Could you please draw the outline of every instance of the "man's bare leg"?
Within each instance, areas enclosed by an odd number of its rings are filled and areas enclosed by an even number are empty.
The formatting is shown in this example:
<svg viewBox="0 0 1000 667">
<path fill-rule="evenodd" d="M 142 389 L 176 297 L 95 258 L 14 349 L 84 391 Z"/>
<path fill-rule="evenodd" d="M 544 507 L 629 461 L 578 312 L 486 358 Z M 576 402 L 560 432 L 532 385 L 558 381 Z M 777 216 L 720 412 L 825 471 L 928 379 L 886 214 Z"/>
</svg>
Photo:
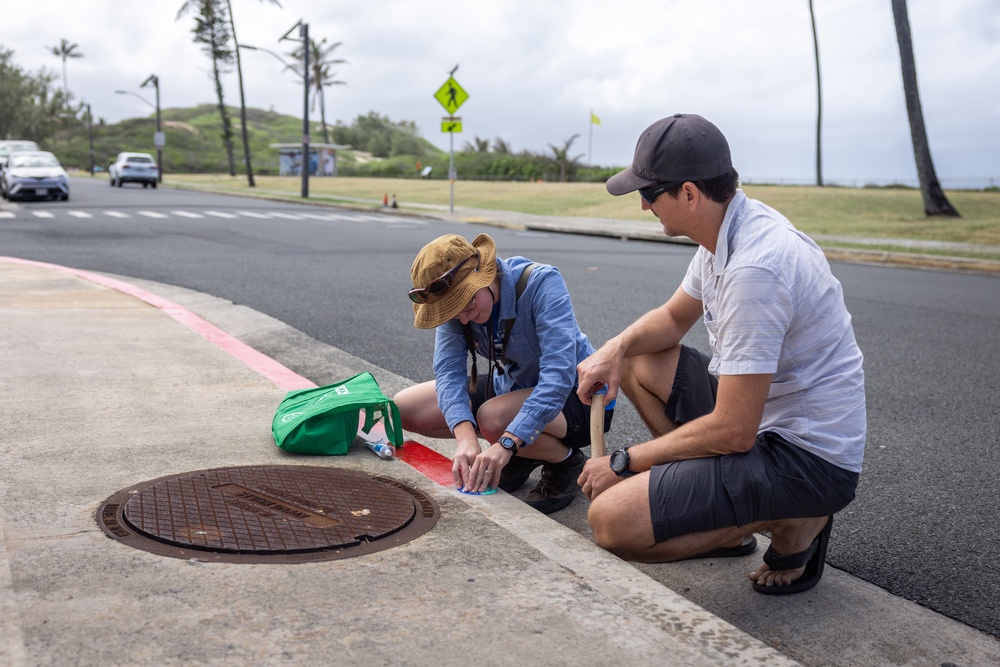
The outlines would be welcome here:
<svg viewBox="0 0 1000 667">
<path fill-rule="evenodd" d="M 675 561 L 693 557 L 719 547 L 736 547 L 753 532 L 770 531 L 772 538 L 772 547 L 778 554 L 788 556 L 807 550 L 826 525 L 829 517 L 824 517 L 760 522 L 679 536 L 663 542 L 655 542 L 648 498 L 648 473 L 641 473 L 612 487 L 603 493 L 591 504 L 588 519 L 593 530 L 595 543 L 626 560 L 651 563 Z M 764 586 L 787 586 L 803 576 L 805 567 L 786 570 L 772 570 L 764 563 L 748 575 L 750 580 Z"/>
<path fill-rule="evenodd" d="M 674 429 L 676 425 L 665 416 L 664 409 L 673 387 L 673 383 L 680 353 L 680 347 L 673 347 L 665 351 L 624 359 L 621 380 L 621 388 L 634 406 L 653 436 L 658 437 Z"/>
<path fill-rule="evenodd" d="M 644 472 L 621 482 L 610 488 L 595 499 L 589 508 L 588 519 L 594 533 L 595 543 L 626 560 L 651 563 L 675 561 L 693 557 L 719 547 L 738 547 L 747 536 L 760 529 L 763 524 L 754 524 L 680 536 L 663 542 L 655 542 L 648 498 L 649 472 Z"/>
<path fill-rule="evenodd" d="M 807 550 L 827 524 L 829 517 L 815 517 L 817 518 L 795 519 L 769 522 L 761 529 L 771 531 L 771 548 L 781 556 L 790 556 Z M 791 584 L 803 575 L 806 566 L 787 570 L 771 570 L 767 564 L 763 563 L 747 577 L 760 586 L 779 587 Z"/>
</svg>

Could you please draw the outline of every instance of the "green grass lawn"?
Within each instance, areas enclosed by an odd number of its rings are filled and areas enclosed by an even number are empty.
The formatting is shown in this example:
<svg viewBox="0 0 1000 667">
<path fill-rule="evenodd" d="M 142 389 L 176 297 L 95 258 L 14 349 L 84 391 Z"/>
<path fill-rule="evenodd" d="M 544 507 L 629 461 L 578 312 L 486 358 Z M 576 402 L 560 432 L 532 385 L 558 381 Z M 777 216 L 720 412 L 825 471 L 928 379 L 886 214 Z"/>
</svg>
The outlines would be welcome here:
<svg viewBox="0 0 1000 667">
<path fill-rule="evenodd" d="M 1000 246 L 1000 191 L 948 191 L 946 195 L 961 214 L 961 219 L 924 216 L 920 191 L 907 189 L 748 185 L 744 189 L 749 196 L 761 200 L 786 215 L 796 227 L 808 234 L 867 237 L 872 238 L 948 241 Z M 640 220 L 658 224 L 650 212 L 641 210 L 638 194 L 616 197 L 610 196 L 601 183 L 539 183 L 466 181 L 458 180 L 454 187 L 455 207 L 515 211 L 538 215 Z M 312 177 L 309 182 L 310 199 L 335 201 L 339 198 L 368 200 L 373 204 L 380 203 L 385 195 L 395 196 L 402 210 L 414 204 L 449 206 L 449 181 L 441 180 Z M 301 192 L 301 179 L 296 177 L 255 176 L 257 188 L 249 189 L 245 176 L 165 174 L 166 185 L 205 187 L 230 192 L 286 195 L 297 200 Z"/>
</svg>

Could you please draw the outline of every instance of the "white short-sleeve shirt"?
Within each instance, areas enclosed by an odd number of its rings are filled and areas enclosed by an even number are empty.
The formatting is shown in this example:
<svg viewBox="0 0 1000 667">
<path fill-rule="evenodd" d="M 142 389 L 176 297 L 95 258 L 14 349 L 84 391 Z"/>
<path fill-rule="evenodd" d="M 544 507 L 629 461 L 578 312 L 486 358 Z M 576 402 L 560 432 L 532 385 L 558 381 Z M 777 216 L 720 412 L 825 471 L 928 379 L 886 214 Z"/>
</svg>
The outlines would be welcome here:
<svg viewBox="0 0 1000 667">
<path fill-rule="evenodd" d="M 784 216 L 739 190 L 728 206 L 714 255 L 701 246 L 690 264 L 682 285 L 686 293 L 702 302 L 712 355 L 710 370 L 714 375 L 772 374 L 772 381 L 759 431 L 775 431 L 785 439 L 838 466 L 854 472 L 861 472 L 866 434 L 866 411 L 862 354 L 857 345 L 839 281 L 834 278 L 824 254 L 812 240 L 794 228 Z"/>
</svg>

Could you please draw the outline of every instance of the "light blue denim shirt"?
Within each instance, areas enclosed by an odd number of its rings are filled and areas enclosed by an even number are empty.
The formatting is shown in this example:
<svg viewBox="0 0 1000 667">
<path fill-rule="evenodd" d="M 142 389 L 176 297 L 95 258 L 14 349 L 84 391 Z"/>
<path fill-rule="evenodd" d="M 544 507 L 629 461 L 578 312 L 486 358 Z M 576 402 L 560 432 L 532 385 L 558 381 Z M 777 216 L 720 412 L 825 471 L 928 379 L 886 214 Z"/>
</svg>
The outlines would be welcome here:
<svg viewBox="0 0 1000 667">
<path fill-rule="evenodd" d="M 502 334 L 509 319 L 516 318 L 507 343 L 505 374 L 494 374 L 494 388 L 497 395 L 523 388 L 535 388 L 507 430 L 528 444 L 533 443 L 542 431 L 561 411 L 570 392 L 575 390 L 578 363 L 593 353 L 594 349 L 585 334 L 580 331 L 566 285 L 557 268 L 536 262 L 523 293 L 515 302 L 516 283 L 523 269 L 533 262 L 520 256 L 507 259 L 497 258 L 500 281 L 500 311 L 499 330 Z M 477 422 L 471 410 L 468 391 L 467 350 L 463 326 L 458 319 L 453 319 L 436 328 L 434 371 L 439 406 L 451 431 L 462 421 Z M 490 342 L 486 325 L 471 323 L 476 353 L 488 360 Z M 485 374 L 489 368 L 482 363 L 479 367 Z"/>
</svg>

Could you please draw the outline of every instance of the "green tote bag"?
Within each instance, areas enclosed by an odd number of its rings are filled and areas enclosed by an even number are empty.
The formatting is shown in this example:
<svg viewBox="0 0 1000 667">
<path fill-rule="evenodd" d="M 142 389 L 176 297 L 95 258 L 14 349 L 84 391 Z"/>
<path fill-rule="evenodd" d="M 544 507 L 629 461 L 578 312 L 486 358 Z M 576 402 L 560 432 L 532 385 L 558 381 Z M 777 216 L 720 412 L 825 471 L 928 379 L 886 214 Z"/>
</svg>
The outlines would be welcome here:
<svg viewBox="0 0 1000 667">
<path fill-rule="evenodd" d="M 277 447 L 290 452 L 319 455 L 345 455 L 357 435 L 362 409 L 365 414 L 363 432 L 367 434 L 379 420 L 383 421 L 386 433 L 392 444 L 397 447 L 402 445 L 403 439 L 399 412 L 394 402 L 384 395 L 371 373 L 363 372 L 342 382 L 317 388 L 290 391 L 281 402 L 272 421 L 272 431 Z"/>
</svg>

